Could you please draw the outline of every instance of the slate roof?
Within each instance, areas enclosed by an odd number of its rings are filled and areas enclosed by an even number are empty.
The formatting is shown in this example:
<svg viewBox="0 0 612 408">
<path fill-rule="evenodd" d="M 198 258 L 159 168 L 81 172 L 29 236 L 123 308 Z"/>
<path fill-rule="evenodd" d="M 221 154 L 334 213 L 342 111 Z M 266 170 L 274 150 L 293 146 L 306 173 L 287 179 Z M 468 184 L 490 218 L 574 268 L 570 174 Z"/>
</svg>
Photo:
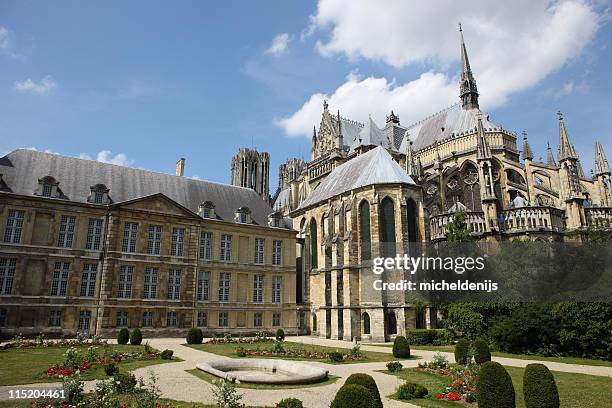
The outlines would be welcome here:
<svg viewBox="0 0 612 408">
<path fill-rule="evenodd" d="M 273 212 L 272 208 L 260 198 L 256 192 L 251 189 L 167 174 L 70 157 L 23 149 L 18 149 L 0 158 L 0 175 L 12 193 L 23 195 L 33 195 L 38 186 L 38 180 L 46 176 L 52 176 L 59 183 L 59 187 L 67 200 L 86 203 L 93 185 L 103 184 L 110 189 L 109 195 L 114 203 L 126 201 L 159 193 L 163 194 L 183 206 L 196 213 L 200 204 L 205 201 L 210 201 L 216 205 L 215 212 L 223 221 L 234 222 L 234 213 L 236 209 L 246 206 L 251 210 L 251 217 L 257 225 L 268 226 L 268 215 Z"/>
<path fill-rule="evenodd" d="M 379 146 L 361 155 L 356 157 L 337 167 L 330 173 L 300 205 L 298 209 L 299 210 L 321 202 L 351 190 L 375 184 L 393 184 L 400 183 L 412 185 L 416 185 L 415 183 L 392 157 L 385 148 Z"/>
</svg>

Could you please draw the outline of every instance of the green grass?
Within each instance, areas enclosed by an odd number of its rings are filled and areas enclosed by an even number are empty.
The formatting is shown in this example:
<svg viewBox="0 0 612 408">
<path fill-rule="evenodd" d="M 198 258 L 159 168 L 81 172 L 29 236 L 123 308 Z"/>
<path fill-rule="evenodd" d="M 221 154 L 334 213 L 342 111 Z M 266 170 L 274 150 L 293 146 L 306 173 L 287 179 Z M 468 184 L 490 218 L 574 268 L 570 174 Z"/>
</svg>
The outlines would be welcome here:
<svg viewBox="0 0 612 408">
<path fill-rule="evenodd" d="M 559 391 L 562 408 L 593 408 L 610 407 L 612 399 L 612 378 L 573 373 L 553 372 Z M 417 371 L 411 368 L 395 373 L 384 372 L 391 375 L 395 375 L 405 380 L 423 385 L 428 388 L 429 392 L 428 398 L 407 401 L 412 404 L 427 408 L 461 407 L 462 405 L 456 402 L 436 400 L 435 395 L 443 391 L 449 381 L 448 377 L 439 376 L 429 373 Z M 524 368 L 505 367 L 512 379 L 515 391 L 517 408 L 525 408 L 523 397 L 522 381 Z"/>
<path fill-rule="evenodd" d="M 316 387 L 329 385 L 334 383 L 340 378 L 336 376 L 329 376 L 325 380 L 312 383 L 302 384 L 289 384 L 291 385 L 279 384 L 275 385 L 271 384 L 264 384 L 248 383 L 242 382 L 238 384 L 235 384 L 236 388 L 255 389 L 298 389 Z M 201 379 L 210 383 L 214 380 L 218 380 L 219 378 L 213 375 L 197 369 L 194 369 L 185 371 Z"/>
<path fill-rule="evenodd" d="M 233 358 L 239 358 L 236 354 L 236 348 L 241 346 L 247 349 L 256 349 L 258 346 L 262 351 L 267 350 L 272 348 L 274 343 L 270 342 L 268 343 L 242 344 L 225 343 L 217 344 L 186 344 L 184 345 L 202 351 Z M 299 361 L 315 361 L 330 364 L 353 364 L 375 362 L 393 361 L 398 359 L 393 357 L 391 353 L 363 351 L 362 352 L 365 358 L 361 360 L 349 361 L 345 361 L 337 363 L 333 363 L 328 359 L 316 359 L 300 357 L 269 357 L 265 355 L 259 356 L 250 356 L 244 358 L 277 358 L 294 360 Z M 304 350 L 308 352 L 325 352 L 342 351 L 346 352 L 348 349 L 344 348 L 321 346 L 317 345 L 303 344 Z M 285 341 L 285 348 L 294 348 L 302 345 L 300 343 Z M 418 356 L 412 356 L 408 359 L 418 359 Z"/>
<path fill-rule="evenodd" d="M 61 378 L 57 377 L 47 377 L 44 373 L 47 368 L 61 362 L 64 354 L 67 348 L 63 347 L 31 347 L 27 348 L 13 348 L 0 351 L 0 385 L 15 385 L 36 383 L 61 382 Z M 118 368 L 122 371 L 130 371 L 139 368 L 151 365 L 180 361 L 180 359 L 174 358 L 171 360 L 165 360 L 157 359 L 137 361 L 132 361 L 117 363 Z M 107 377 L 102 365 L 95 365 L 81 375 L 82 380 L 88 380 L 103 379 Z M 145 346 L 117 345 L 110 346 L 113 350 L 122 351 L 142 351 Z"/>
</svg>

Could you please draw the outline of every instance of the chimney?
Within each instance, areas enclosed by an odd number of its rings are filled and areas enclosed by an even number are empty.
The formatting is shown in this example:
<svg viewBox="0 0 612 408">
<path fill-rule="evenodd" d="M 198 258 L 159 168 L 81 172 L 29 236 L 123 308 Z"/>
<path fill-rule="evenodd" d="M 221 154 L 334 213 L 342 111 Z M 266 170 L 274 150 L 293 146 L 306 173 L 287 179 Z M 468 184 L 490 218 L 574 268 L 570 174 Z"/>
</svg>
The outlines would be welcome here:
<svg viewBox="0 0 612 408">
<path fill-rule="evenodd" d="M 176 176 L 184 176 L 185 160 L 185 158 L 180 158 L 176 163 Z"/>
</svg>

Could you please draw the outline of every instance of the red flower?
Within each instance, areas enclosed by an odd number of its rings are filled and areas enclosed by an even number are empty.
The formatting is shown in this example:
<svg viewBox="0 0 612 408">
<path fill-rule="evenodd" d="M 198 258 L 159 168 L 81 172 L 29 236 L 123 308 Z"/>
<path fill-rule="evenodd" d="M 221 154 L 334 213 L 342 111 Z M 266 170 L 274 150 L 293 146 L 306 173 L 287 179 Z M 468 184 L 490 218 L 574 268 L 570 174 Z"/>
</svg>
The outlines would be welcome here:
<svg viewBox="0 0 612 408">
<path fill-rule="evenodd" d="M 445 395 L 443 394 L 438 394 L 434 397 L 437 399 L 444 399 L 445 397 Z"/>
</svg>

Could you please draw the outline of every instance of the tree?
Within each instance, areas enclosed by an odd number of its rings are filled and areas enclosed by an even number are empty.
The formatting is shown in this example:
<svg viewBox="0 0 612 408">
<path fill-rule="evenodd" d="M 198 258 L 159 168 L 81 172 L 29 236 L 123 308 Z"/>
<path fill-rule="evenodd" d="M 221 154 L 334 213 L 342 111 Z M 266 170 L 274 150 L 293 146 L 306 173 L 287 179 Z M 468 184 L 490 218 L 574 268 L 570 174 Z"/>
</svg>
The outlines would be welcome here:
<svg viewBox="0 0 612 408">
<path fill-rule="evenodd" d="M 464 210 L 459 210 L 454 213 L 453 218 L 450 222 L 446 224 L 446 237 L 448 242 L 471 242 L 472 240 L 466 221 L 466 214 Z"/>
</svg>

